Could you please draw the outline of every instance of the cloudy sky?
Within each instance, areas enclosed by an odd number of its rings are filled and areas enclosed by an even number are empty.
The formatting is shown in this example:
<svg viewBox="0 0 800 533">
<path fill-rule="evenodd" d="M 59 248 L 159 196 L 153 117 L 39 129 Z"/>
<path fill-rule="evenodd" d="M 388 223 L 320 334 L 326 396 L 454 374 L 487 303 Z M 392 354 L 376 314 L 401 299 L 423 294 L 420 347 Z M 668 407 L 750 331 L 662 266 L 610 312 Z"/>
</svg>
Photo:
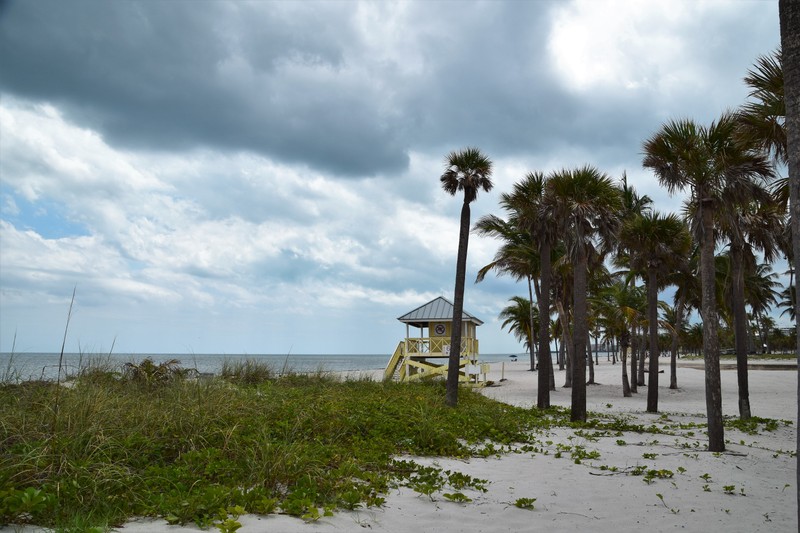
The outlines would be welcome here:
<svg viewBox="0 0 800 533">
<path fill-rule="evenodd" d="M 497 197 L 527 172 L 593 164 L 616 179 L 626 170 L 629 181 L 663 210 L 679 209 L 681 197 L 670 198 L 641 166 L 641 143 L 668 119 L 689 117 L 705 123 L 747 98 L 742 78 L 758 56 L 774 50 L 779 42 L 777 1 L 562 1 L 288 2 L 0 0 L 0 351 L 38 351 L 59 351 L 72 289 L 77 288 L 67 351 L 106 352 L 116 339 L 115 352 L 238 353 L 390 353 L 406 331 L 395 318 L 439 295 L 452 299 L 461 199 L 450 197 L 438 185 L 447 152 L 476 145 L 493 160 L 495 189 L 473 203 L 473 218 L 497 212 Z M 522 347 L 498 325 L 497 314 L 511 296 L 526 293 L 526 287 L 496 276 L 472 285 L 476 270 L 491 260 L 498 243 L 473 236 L 470 241 L 465 308 L 486 322 L 479 330 L 483 353 L 519 351 Z"/>
</svg>

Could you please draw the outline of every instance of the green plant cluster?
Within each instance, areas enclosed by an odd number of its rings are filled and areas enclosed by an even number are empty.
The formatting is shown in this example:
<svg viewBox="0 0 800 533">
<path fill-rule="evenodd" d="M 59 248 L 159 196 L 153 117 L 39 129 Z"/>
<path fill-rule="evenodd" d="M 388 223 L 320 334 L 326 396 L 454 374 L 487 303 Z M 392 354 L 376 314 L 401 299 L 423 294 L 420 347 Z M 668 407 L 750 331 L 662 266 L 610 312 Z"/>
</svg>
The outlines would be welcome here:
<svg viewBox="0 0 800 533">
<path fill-rule="evenodd" d="M 535 429 L 567 424 L 566 410 L 536 411 L 510 407 L 465 390 L 456 409 L 445 407 L 442 382 L 411 384 L 380 383 L 363 380 L 340 381 L 326 375 L 282 375 L 252 366 L 231 369 L 224 378 L 193 379 L 172 364 L 126 367 L 123 372 L 90 371 L 80 373 L 70 387 L 44 382 L 0 384 L 0 523 L 32 523 L 61 529 L 116 526 L 133 516 L 162 517 L 175 524 L 193 522 L 202 527 L 236 528 L 235 516 L 241 512 L 264 514 L 279 512 L 313 520 L 334 510 L 382 505 L 384 494 L 399 482 L 429 496 L 451 486 L 450 501 L 468 501 L 464 488 L 480 490 L 482 481 L 461 479 L 459 473 L 425 471 L 399 464 L 394 458 L 402 455 L 467 457 L 495 442 L 500 447 L 529 442 Z"/>
</svg>

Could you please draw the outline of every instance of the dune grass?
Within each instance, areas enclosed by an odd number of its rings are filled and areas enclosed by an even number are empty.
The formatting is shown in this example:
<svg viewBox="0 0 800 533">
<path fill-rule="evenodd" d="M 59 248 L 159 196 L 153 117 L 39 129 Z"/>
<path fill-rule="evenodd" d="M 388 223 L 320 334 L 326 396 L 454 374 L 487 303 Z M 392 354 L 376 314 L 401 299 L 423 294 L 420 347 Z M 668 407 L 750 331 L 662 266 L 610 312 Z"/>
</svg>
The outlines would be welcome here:
<svg viewBox="0 0 800 533">
<path fill-rule="evenodd" d="M 509 452 L 543 454 L 623 475 L 642 476 L 646 483 L 673 472 L 664 469 L 598 464 L 599 454 L 583 446 L 604 437 L 626 445 L 625 436 L 647 433 L 672 436 L 675 446 L 688 453 L 701 451 L 703 423 L 680 421 L 666 414 L 651 417 L 646 425 L 627 417 L 591 413 L 586 423 L 571 423 L 568 409 L 555 408 L 545 411 L 512 407 L 466 389 L 460 392 L 458 408 L 445 407 L 445 388 L 442 380 L 403 384 L 339 378 L 329 373 L 295 374 L 275 370 L 256 361 L 227 364 L 219 377 L 200 376 L 170 360 L 159 365 L 147 360 L 113 368 L 107 358 L 88 362 L 65 383 L 12 380 L 0 383 L 0 525 L 29 523 L 65 531 L 105 531 L 134 517 L 161 517 L 174 524 L 194 523 L 224 531 L 236 531 L 238 515 L 284 513 L 311 521 L 340 509 L 381 506 L 389 489 L 404 485 L 425 496 L 459 502 L 470 501 L 470 491 L 485 491 L 486 480 L 418 464 L 413 456 L 485 457 Z M 730 419 L 725 425 L 742 437 L 772 431 L 791 422 L 755 418 L 746 424 Z M 570 428 L 579 441 L 553 442 L 548 435 L 556 427 Z M 775 456 L 794 453 L 775 450 Z"/>
<path fill-rule="evenodd" d="M 6 383 L 0 386 L 0 523 L 31 523 L 66 530 L 85 530 L 90 523 L 101 531 L 135 516 L 163 517 L 172 523 L 194 522 L 203 527 L 222 524 L 231 514 L 284 512 L 311 520 L 333 510 L 380 505 L 388 488 L 405 483 L 423 492 L 430 473 L 410 462 L 395 459 L 403 455 L 468 456 L 483 442 L 528 442 L 532 428 L 567 422 L 565 411 L 542 412 L 512 408 L 464 390 L 457 409 L 445 408 L 443 383 L 396 384 L 357 380 L 338 380 L 321 372 L 311 375 L 281 375 L 255 362 L 227 366 L 220 377 L 195 379 L 172 362 L 157 365 L 145 362 L 118 370 L 86 368 L 67 386 L 49 382 Z M 438 483 L 448 483 L 446 475 Z"/>
</svg>

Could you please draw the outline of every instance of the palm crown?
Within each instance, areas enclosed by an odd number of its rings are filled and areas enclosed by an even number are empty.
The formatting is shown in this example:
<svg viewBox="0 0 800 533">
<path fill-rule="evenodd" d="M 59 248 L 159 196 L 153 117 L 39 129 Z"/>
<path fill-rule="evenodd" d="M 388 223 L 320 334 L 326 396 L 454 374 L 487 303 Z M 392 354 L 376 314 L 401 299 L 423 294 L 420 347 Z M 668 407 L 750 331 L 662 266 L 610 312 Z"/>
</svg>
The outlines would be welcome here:
<svg viewBox="0 0 800 533">
<path fill-rule="evenodd" d="M 455 195 L 459 191 L 464 191 L 464 203 L 470 203 L 476 199 L 479 189 L 489 192 L 494 187 L 490 177 L 492 170 L 492 161 L 476 148 L 471 147 L 458 151 L 453 151 L 446 157 L 446 169 L 440 178 L 442 188 L 451 195 Z"/>
</svg>

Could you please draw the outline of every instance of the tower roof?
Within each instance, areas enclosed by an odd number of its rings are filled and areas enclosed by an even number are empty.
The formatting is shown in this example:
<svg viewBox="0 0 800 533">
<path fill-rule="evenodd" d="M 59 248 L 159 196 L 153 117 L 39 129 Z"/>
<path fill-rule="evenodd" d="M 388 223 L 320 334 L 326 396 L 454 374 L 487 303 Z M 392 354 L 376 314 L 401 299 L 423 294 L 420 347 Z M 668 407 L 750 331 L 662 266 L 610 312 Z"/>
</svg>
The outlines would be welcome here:
<svg viewBox="0 0 800 533">
<path fill-rule="evenodd" d="M 398 320 L 404 323 L 417 327 L 424 327 L 430 322 L 452 322 L 454 307 L 450 301 L 442 297 L 438 297 L 433 300 L 399 317 Z M 464 321 L 473 322 L 477 325 L 482 325 L 484 322 L 462 309 L 462 316 Z"/>
</svg>

